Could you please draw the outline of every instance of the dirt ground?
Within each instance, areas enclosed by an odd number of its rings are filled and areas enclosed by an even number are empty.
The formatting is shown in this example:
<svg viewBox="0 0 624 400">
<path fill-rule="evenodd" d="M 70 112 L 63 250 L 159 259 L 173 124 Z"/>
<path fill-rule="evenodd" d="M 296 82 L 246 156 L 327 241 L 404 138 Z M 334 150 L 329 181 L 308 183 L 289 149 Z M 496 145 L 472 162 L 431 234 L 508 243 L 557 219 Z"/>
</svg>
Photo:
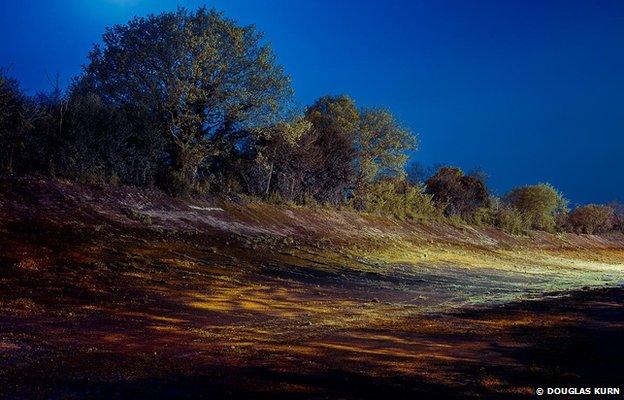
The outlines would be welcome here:
<svg viewBox="0 0 624 400">
<path fill-rule="evenodd" d="M 0 195 L 0 399 L 218 398 L 516 398 L 533 396 L 537 387 L 620 386 L 622 373 L 624 308 L 624 240 L 620 237 L 559 236 L 536 233 L 531 237 L 513 237 L 493 230 L 404 223 L 343 212 L 236 203 L 208 204 L 169 199 L 164 195 L 125 188 L 99 189 L 42 180 L 3 180 Z"/>
</svg>

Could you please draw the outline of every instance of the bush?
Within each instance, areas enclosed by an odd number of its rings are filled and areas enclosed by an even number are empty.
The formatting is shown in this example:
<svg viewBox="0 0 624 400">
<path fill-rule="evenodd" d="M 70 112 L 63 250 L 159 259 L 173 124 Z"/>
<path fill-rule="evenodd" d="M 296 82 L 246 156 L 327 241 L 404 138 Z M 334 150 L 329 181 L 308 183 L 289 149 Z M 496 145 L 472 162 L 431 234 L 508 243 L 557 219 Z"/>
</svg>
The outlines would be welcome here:
<svg viewBox="0 0 624 400">
<path fill-rule="evenodd" d="M 426 192 L 432 195 L 433 200 L 444 212 L 446 216 L 458 215 L 464 219 L 471 219 L 473 214 L 477 209 L 489 206 L 490 196 L 488 190 L 483 179 L 477 176 L 465 175 L 459 168 L 451 167 L 443 167 L 426 181 Z"/>
<path fill-rule="evenodd" d="M 556 230 L 556 219 L 558 215 L 567 212 L 567 202 L 560 193 L 555 188 L 548 184 L 537 184 L 539 185 L 525 186 L 513 189 L 504 199 L 504 203 L 514 208 L 521 216 L 523 221 L 525 221 L 529 228 L 543 230 L 552 232 Z"/>
<path fill-rule="evenodd" d="M 478 226 L 494 225 L 496 214 L 495 210 L 489 207 L 478 207 L 473 213 L 470 217 L 468 221 L 470 224 Z"/>
<path fill-rule="evenodd" d="M 266 200 L 268 203 L 278 205 L 283 205 L 287 203 L 287 201 L 277 192 L 272 192 L 267 196 Z"/>
<path fill-rule="evenodd" d="M 601 205 L 592 204 L 575 208 L 569 215 L 567 221 L 571 230 L 577 233 L 584 233 L 589 234 L 602 233 L 610 231 L 614 228 L 614 211 L 612 207 Z"/>
<path fill-rule="evenodd" d="M 143 223 L 143 224 L 148 225 L 152 223 L 152 220 L 150 216 L 136 208 L 130 207 L 124 207 L 123 209 L 122 207 L 122 212 L 129 218 L 135 221 Z"/>
<path fill-rule="evenodd" d="M 494 217 L 494 226 L 508 233 L 516 235 L 525 234 L 528 229 L 530 228 L 528 223 L 523 219 L 522 214 L 512 207 L 503 206 L 496 211 Z"/>
<path fill-rule="evenodd" d="M 430 219 L 438 216 L 438 211 L 432 202 L 430 195 L 424 193 L 422 187 L 411 185 L 404 180 L 388 178 L 375 183 L 371 184 L 364 196 L 363 206 L 364 211 L 381 215 L 393 217 L 399 219 Z"/>
</svg>

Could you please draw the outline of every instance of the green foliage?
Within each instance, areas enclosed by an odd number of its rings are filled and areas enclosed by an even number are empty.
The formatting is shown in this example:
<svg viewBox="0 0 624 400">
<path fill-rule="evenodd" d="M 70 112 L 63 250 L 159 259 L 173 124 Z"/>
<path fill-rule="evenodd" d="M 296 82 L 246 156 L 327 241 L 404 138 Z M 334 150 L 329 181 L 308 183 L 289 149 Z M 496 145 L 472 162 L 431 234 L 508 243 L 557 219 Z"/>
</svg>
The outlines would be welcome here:
<svg viewBox="0 0 624 400">
<path fill-rule="evenodd" d="M 493 225 L 502 230 L 511 234 L 518 235 L 525 234 L 530 227 L 521 214 L 515 208 L 507 206 L 501 206 L 494 214 Z"/>
<path fill-rule="evenodd" d="M 447 217 L 446 216 L 446 221 L 451 225 L 457 228 L 461 228 L 466 226 L 468 223 L 459 215 L 452 215 Z"/>
<path fill-rule="evenodd" d="M 315 202 L 337 206 L 343 203 L 348 192 L 352 190 L 355 180 L 355 160 L 356 154 L 354 143 L 359 116 L 353 100 L 345 96 L 321 98 L 308 108 L 304 116 L 259 129 L 247 160 L 241 162 L 239 169 L 242 186 L 251 194 L 265 197 L 274 192 L 279 193 L 283 198 L 293 202 L 302 203 L 308 198 L 314 198 Z"/>
<path fill-rule="evenodd" d="M 138 209 L 133 207 L 126 207 L 122 209 L 122 211 L 127 217 L 131 219 L 146 225 L 150 225 L 152 223 L 152 219 L 151 218 L 148 214 L 144 213 Z"/>
<path fill-rule="evenodd" d="M 422 187 L 409 185 L 404 179 L 395 179 L 387 178 L 371 184 L 365 195 L 364 203 L 366 206 L 364 210 L 368 212 L 387 216 L 391 216 L 398 219 L 431 219 L 439 216 L 438 211 L 431 201 L 431 196 L 424 193 Z"/>
<path fill-rule="evenodd" d="M 489 226 L 494 225 L 496 217 L 496 212 L 492 208 L 488 207 L 479 207 L 474 211 L 470 217 L 469 222 L 476 226 Z"/>
<path fill-rule="evenodd" d="M 384 176 L 404 176 L 407 157 L 406 152 L 416 148 L 416 138 L 407 130 L 399 126 L 394 117 L 387 109 L 365 109 L 361 114 L 356 140 L 356 145 L 358 152 L 359 175 L 358 180 L 362 185 L 368 184 Z"/>
<path fill-rule="evenodd" d="M 82 87 L 99 95 L 105 103 L 124 110 L 134 131 L 145 137 L 145 153 L 152 155 L 162 171 L 160 183 L 170 191 L 178 187 L 185 191 L 195 187 L 198 182 L 220 172 L 239 142 L 255 131 L 251 128 L 268 124 L 276 120 L 283 105 L 291 93 L 289 82 L 281 67 L 277 66 L 271 49 L 261 41 L 262 35 L 252 26 L 241 27 L 218 12 L 200 8 L 194 12 L 181 8 L 176 11 L 134 19 L 124 25 L 117 25 L 106 30 L 101 45 L 96 45 L 89 55 L 90 62 L 80 83 Z"/>
<path fill-rule="evenodd" d="M 281 122 L 272 126 L 262 128 L 255 134 L 258 139 L 252 147 L 254 152 L 250 155 L 248 160 L 243 160 L 237 168 L 242 187 L 247 193 L 257 196 L 266 196 L 273 192 L 279 193 L 284 199 L 301 202 L 306 195 L 312 195 L 312 188 L 307 188 L 305 184 L 320 166 L 318 162 L 319 150 L 315 143 L 316 134 L 312 130 L 310 122 L 303 118 L 294 118 L 293 120 Z"/>
<path fill-rule="evenodd" d="M 320 98 L 306 110 L 305 117 L 312 125 L 316 130 L 325 132 L 329 135 L 341 136 L 350 139 L 354 139 L 360 120 L 360 116 L 354 101 L 349 96 L 325 96 Z"/>
<path fill-rule="evenodd" d="M 279 193 L 275 192 L 271 192 L 266 199 L 267 202 L 271 204 L 282 205 L 287 203 L 287 202 Z"/>
<path fill-rule="evenodd" d="M 615 218 L 614 210 L 612 207 L 603 205 L 591 204 L 575 208 L 569 215 L 567 221 L 571 230 L 578 233 L 595 234 L 610 231 L 614 228 Z"/>
<path fill-rule="evenodd" d="M 366 208 L 365 200 L 372 185 L 376 182 L 386 177 L 396 177 L 403 178 L 405 174 L 405 163 L 407 159 L 406 151 L 416 148 L 416 138 L 407 130 L 399 126 L 394 117 L 388 110 L 380 109 L 364 109 L 360 115 L 354 143 L 356 154 L 355 162 L 357 170 L 357 177 L 354 190 L 356 208 Z"/>
<path fill-rule="evenodd" d="M 302 205 L 315 209 L 320 207 L 320 205 L 317 200 L 314 197 L 307 195 L 303 197 Z"/>
<path fill-rule="evenodd" d="M 194 191 L 194 184 L 185 178 L 187 178 L 182 171 L 172 170 L 167 169 L 161 172 L 159 179 L 162 190 L 173 196 L 184 197 L 189 197 Z"/>
<path fill-rule="evenodd" d="M 556 222 L 557 216 L 567 212 L 567 200 L 564 199 L 560 192 L 548 184 L 537 184 L 539 185 L 525 186 L 513 189 L 504 199 L 505 203 L 515 208 L 520 214 L 528 226 L 530 228 L 552 232 L 556 230 L 557 225 Z"/>
</svg>

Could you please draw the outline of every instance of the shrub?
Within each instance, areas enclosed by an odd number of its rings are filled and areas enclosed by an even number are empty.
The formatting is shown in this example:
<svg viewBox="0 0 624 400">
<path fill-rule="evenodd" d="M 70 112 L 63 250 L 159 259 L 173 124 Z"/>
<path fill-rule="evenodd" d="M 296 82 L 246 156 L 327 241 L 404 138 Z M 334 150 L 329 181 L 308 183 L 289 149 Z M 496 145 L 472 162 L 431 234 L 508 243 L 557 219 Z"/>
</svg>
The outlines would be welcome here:
<svg viewBox="0 0 624 400">
<path fill-rule="evenodd" d="M 467 223 L 461 216 L 457 215 L 452 215 L 445 220 L 452 226 L 458 228 L 464 227 L 468 224 Z"/>
<path fill-rule="evenodd" d="M 495 212 L 494 219 L 494 226 L 508 233 L 516 235 L 525 234 L 528 229 L 530 228 L 528 223 L 523 218 L 521 214 L 514 207 L 502 206 Z"/>
<path fill-rule="evenodd" d="M 184 177 L 183 174 L 178 171 L 167 169 L 162 169 L 158 177 L 158 185 L 164 191 L 170 195 L 180 197 L 188 197 L 193 193 L 194 182 L 191 182 Z"/>
<path fill-rule="evenodd" d="M 446 216 L 458 215 L 465 219 L 471 219 L 474 212 L 479 208 L 488 206 L 490 198 L 488 190 L 482 178 L 476 176 L 464 175 L 461 169 L 453 167 L 443 167 L 426 181 L 426 192 L 432 195 L 433 201 L 441 208 Z"/>
<path fill-rule="evenodd" d="M 281 205 L 286 204 L 286 200 L 277 192 L 271 192 L 267 198 L 266 199 L 267 202 L 271 204 Z"/>
<path fill-rule="evenodd" d="M 567 220 L 570 227 L 573 232 L 590 234 L 601 233 L 611 231 L 614 227 L 614 211 L 611 207 L 603 205 L 589 204 L 589 205 L 577 207 L 570 213 Z"/>
<path fill-rule="evenodd" d="M 555 188 L 548 184 L 537 184 L 539 185 L 525 186 L 513 189 L 503 200 L 506 204 L 516 209 L 527 224 L 529 228 L 531 228 L 548 231 L 555 231 L 557 225 L 556 220 L 557 215 L 567 211 L 567 202 L 560 193 Z"/>
<path fill-rule="evenodd" d="M 474 225 L 479 226 L 494 225 L 496 214 L 495 210 L 489 207 L 478 207 L 473 213 L 468 221 L 470 223 Z"/>
<path fill-rule="evenodd" d="M 432 202 L 430 195 L 424 193 L 422 187 L 410 185 L 404 179 L 398 179 L 386 178 L 370 185 L 364 196 L 363 206 L 365 211 L 382 215 L 394 217 L 398 219 L 430 219 L 438 216 L 438 211 Z"/>
<path fill-rule="evenodd" d="M 122 212 L 129 218 L 135 221 L 141 222 L 142 223 L 146 225 L 152 224 L 152 220 L 150 216 L 136 208 L 130 207 L 124 207 L 126 208 L 122 208 Z"/>
</svg>

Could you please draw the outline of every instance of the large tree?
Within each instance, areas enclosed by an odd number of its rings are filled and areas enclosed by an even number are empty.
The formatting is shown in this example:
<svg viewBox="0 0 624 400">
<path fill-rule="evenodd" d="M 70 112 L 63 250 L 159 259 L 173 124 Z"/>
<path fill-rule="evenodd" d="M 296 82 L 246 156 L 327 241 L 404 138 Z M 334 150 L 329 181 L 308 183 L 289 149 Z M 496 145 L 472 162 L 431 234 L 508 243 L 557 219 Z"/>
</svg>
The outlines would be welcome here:
<svg viewBox="0 0 624 400">
<path fill-rule="evenodd" d="M 308 108 L 305 117 L 311 124 L 317 136 L 316 142 L 322 156 L 316 165 L 317 171 L 314 177 L 310 179 L 325 194 L 335 201 L 347 194 L 355 196 L 357 208 L 364 208 L 366 193 L 371 184 L 385 177 L 402 177 L 404 173 L 404 166 L 407 159 L 406 152 L 416 146 L 416 139 L 410 132 L 399 125 L 393 115 L 386 109 L 358 109 L 352 99 L 346 96 L 326 96 L 321 98 Z"/>
<path fill-rule="evenodd" d="M 119 107 L 127 112 L 136 130 L 141 130 L 149 139 L 145 143 L 161 148 L 159 161 L 169 177 L 181 185 L 190 186 L 215 170 L 202 170 L 202 166 L 208 166 L 213 159 L 223 159 L 223 154 L 235 149 L 239 141 L 257 127 L 274 121 L 291 93 L 289 81 L 282 68 L 276 64 L 274 56 L 269 46 L 263 43 L 261 34 L 252 26 L 240 26 L 216 11 L 201 8 L 194 12 L 182 8 L 177 11 L 133 19 L 125 25 L 115 25 L 104 33 L 102 46 L 98 45 L 91 51 L 81 86 L 97 93 L 104 102 Z"/>
</svg>

